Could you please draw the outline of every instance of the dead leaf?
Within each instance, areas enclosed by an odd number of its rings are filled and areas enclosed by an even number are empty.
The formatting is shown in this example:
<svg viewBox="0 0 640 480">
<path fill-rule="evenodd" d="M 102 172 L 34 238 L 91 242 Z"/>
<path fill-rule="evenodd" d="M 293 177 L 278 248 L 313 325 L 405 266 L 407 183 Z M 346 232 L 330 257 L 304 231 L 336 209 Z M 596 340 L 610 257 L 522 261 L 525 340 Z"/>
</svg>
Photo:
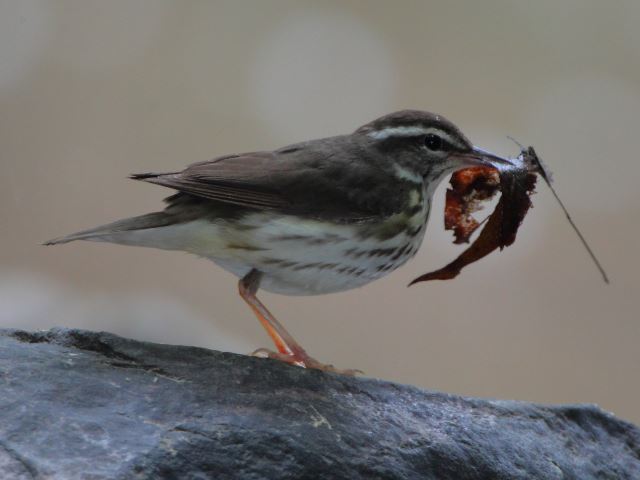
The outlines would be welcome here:
<svg viewBox="0 0 640 480">
<path fill-rule="evenodd" d="M 455 238 L 454 243 L 468 243 L 470 237 L 480 224 L 472 215 L 481 208 L 481 203 L 491 199 L 499 188 L 500 181 L 498 172 L 495 168 L 487 167 L 474 167 L 458 171 L 453 174 L 450 181 L 452 188 L 448 189 L 446 193 L 445 216 L 445 229 L 454 231 Z"/>
<path fill-rule="evenodd" d="M 515 240 L 518 229 L 531 205 L 530 196 L 533 192 L 536 182 L 536 174 L 540 174 L 547 181 L 548 175 L 541 165 L 533 148 L 529 147 L 516 158 L 511 160 L 511 165 L 496 164 L 492 167 L 474 167 L 456 172 L 451 179 L 452 188 L 448 191 L 445 212 L 445 227 L 454 231 L 455 238 L 454 243 L 466 242 L 480 224 L 471 216 L 479 207 L 481 202 L 489 200 L 499 188 L 501 192 L 500 200 L 475 241 L 459 256 L 455 260 L 439 270 L 427 273 L 413 280 L 409 285 L 424 281 L 439 279 L 444 280 L 455 278 L 464 267 L 484 257 L 496 249 L 511 245 Z"/>
</svg>

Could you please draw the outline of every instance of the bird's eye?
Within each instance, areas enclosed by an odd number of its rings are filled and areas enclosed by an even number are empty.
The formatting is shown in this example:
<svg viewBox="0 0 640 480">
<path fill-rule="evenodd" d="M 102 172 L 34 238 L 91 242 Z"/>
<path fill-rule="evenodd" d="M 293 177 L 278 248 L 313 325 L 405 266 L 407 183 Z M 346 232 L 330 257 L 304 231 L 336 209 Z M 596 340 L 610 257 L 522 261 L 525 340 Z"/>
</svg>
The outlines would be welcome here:
<svg viewBox="0 0 640 480">
<path fill-rule="evenodd" d="M 443 141 L 441 137 L 437 135 L 433 134 L 428 134 L 425 138 L 425 145 L 429 150 L 436 151 L 442 150 L 443 146 Z"/>
</svg>

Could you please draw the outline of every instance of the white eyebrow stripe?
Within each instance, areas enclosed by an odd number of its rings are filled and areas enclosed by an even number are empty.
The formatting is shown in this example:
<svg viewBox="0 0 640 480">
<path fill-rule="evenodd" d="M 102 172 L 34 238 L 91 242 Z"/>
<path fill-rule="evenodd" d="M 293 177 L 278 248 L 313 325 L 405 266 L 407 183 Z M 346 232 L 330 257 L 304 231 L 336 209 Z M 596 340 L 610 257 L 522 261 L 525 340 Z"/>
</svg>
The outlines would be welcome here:
<svg viewBox="0 0 640 480">
<path fill-rule="evenodd" d="M 460 142 L 445 131 L 436 127 L 408 126 L 402 126 L 400 127 L 388 127 L 368 133 L 368 136 L 377 140 L 384 140 L 393 137 L 408 137 L 421 135 L 434 134 L 439 136 L 446 142 L 459 148 L 465 147 Z"/>
<path fill-rule="evenodd" d="M 400 127 L 388 127 L 368 133 L 369 137 L 379 140 L 383 140 L 390 137 L 400 137 L 413 136 L 425 134 L 431 129 L 425 129 L 424 127 L 414 126 L 404 126 Z"/>
</svg>

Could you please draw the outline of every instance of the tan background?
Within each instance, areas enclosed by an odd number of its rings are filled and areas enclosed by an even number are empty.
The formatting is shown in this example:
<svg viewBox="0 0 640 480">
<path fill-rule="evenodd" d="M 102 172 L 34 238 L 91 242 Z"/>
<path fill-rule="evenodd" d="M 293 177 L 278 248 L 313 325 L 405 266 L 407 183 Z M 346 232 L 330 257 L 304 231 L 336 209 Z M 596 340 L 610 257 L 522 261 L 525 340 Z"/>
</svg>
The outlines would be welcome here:
<svg viewBox="0 0 640 480">
<path fill-rule="evenodd" d="M 609 271 L 613 284 L 604 286 L 546 188 L 542 187 L 514 246 L 469 268 L 458 280 L 406 288 L 409 279 L 442 265 L 460 251 L 442 229 L 442 187 L 425 244 L 413 263 L 364 289 L 323 297 L 293 298 L 264 294 L 264 300 L 314 356 L 340 366 L 361 368 L 369 375 L 461 394 L 552 402 L 590 402 L 640 423 L 639 212 L 640 18 L 639 1 L 433 1 L 215 2 L 2 0 L 0 4 L 0 219 L 2 230 L 0 257 L 0 326 L 35 329 L 59 325 L 99 329 L 147 340 L 198 345 L 244 353 L 270 343 L 236 293 L 235 279 L 208 262 L 184 254 L 87 243 L 45 249 L 37 244 L 49 238 L 126 216 L 155 210 L 169 191 L 124 179 L 131 171 L 168 170 L 230 152 L 272 148 L 304 139 L 348 132 L 379 115 L 405 107 L 429 109 L 449 116 L 479 145 L 509 155 L 517 151 L 506 135 L 535 146 L 555 172 L 556 186 Z"/>
</svg>

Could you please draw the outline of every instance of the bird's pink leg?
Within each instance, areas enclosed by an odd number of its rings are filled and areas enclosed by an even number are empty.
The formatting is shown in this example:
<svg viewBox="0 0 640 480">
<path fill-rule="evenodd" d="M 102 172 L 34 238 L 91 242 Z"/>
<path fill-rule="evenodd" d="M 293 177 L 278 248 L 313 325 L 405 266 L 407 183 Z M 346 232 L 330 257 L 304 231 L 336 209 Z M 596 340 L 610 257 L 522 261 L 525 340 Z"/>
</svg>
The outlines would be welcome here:
<svg viewBox="0 0 640 480">
<path fill-rule="evenodd" d="M 311 368 L 351 375 L 363 372 L 358 370 L 350 369 L 343 370 L 337 369 L 331 365 L 324 364 L 309 356 L 299 343 L 290 335 L 284 327 L 271 313 L 256 296 L 262 274 L 256 270 L 252 270 L 239 281 L 238 287 L 240 295 L 250 307 L 275 344 L 278 352 L 274 352 L 264 348 L 256 350 L 253 354 L 265 354 L 270 358 L 280 360 L 290 364 L 306 368 Z"/>
</svg>

